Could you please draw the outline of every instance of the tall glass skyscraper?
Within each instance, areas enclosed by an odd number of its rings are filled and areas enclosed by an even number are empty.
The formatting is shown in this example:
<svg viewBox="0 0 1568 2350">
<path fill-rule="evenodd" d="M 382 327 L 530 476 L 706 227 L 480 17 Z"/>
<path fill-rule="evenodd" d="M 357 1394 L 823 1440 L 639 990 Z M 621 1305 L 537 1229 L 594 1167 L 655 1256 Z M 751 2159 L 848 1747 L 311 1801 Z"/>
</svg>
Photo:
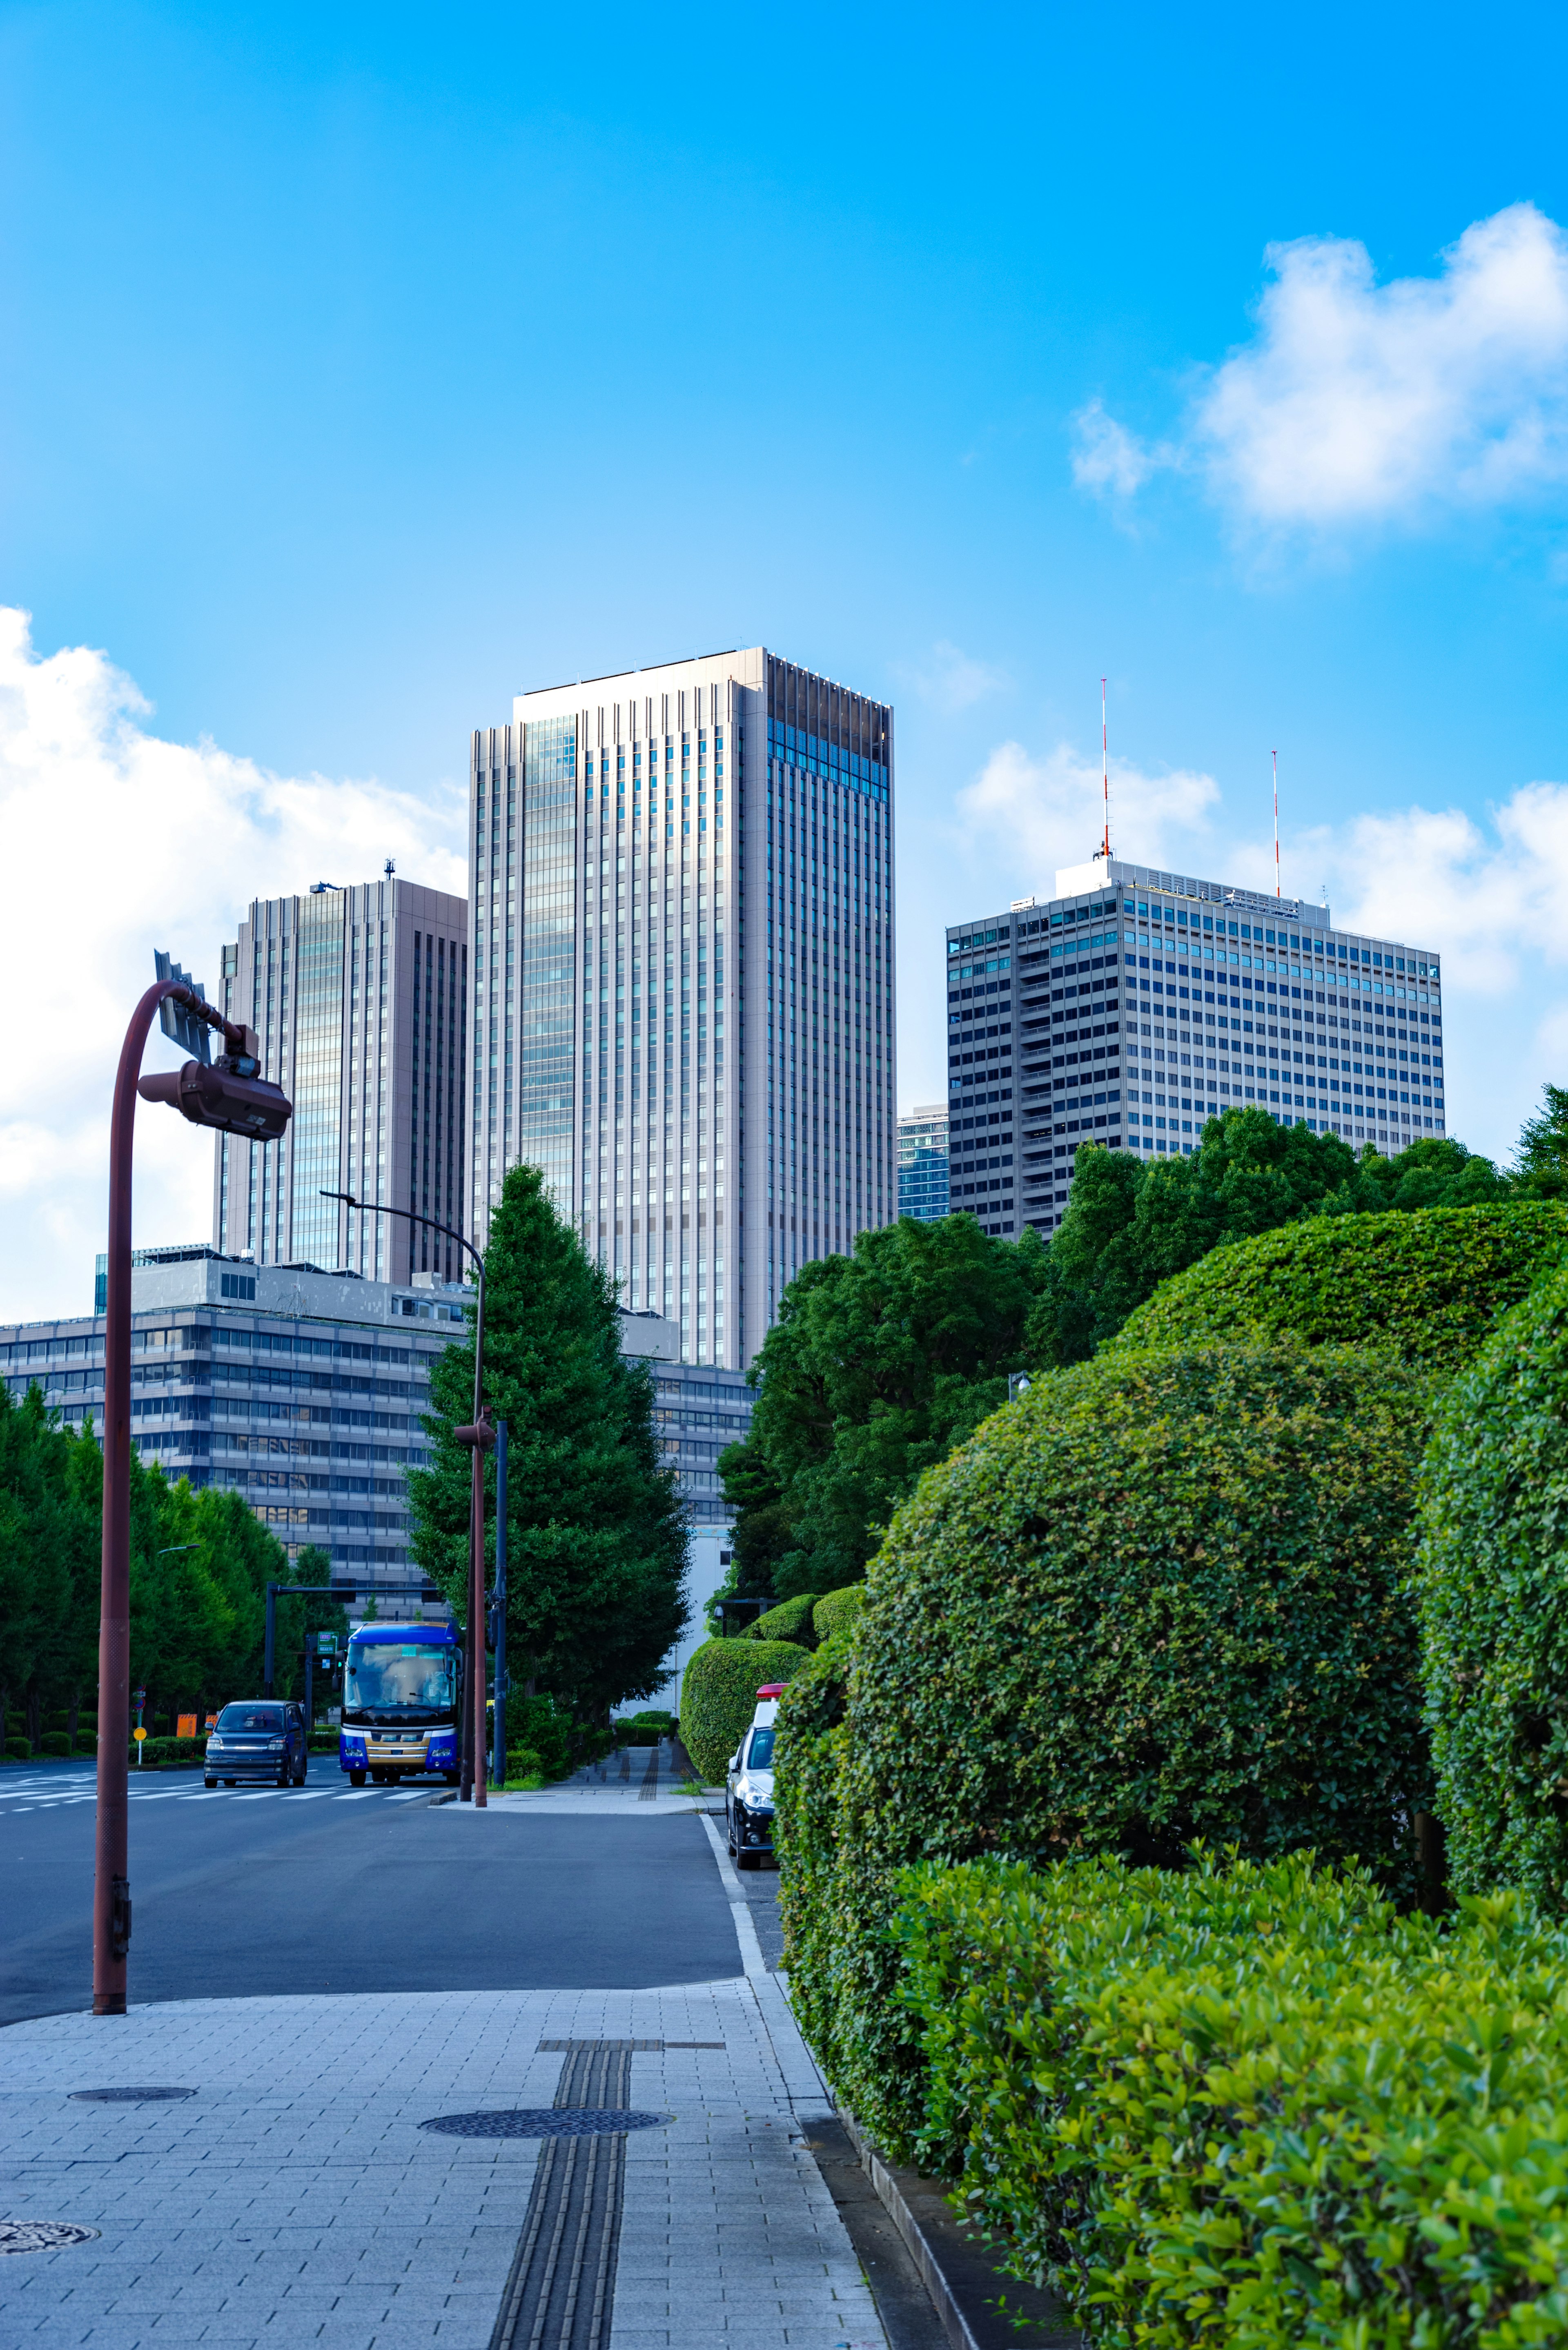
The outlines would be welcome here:
<svg viewBox="0 0 1568 2350">
<path fill-rule="evenodd" d="M 741 1369 L 760 1345 L 784 1284 L 801 1265 L 896 1214 L 891 711 L 755 648 L 518 695 L 510 724 L 474 733 L 471 748 L 471 899 L 474 963 L 469 1217 L 482 1240 L 506 1168 L 523 1159 L 544 1168 L 559 1206 L 619 1280 L 624 1304 L 679 1321 L 682 1360 Z"/>
<path fill-rule="evenodd" d="M 898 1123 L 898 1215 L 924 1221 L 944 1218 L 950 1211 L 949 1180 L 949 1117 L 947 1104 L 917 1106 L 900 1117 Z"/>
<path fill-rule="evenodd" d="M 418 1274 L 461 1280 L 460 1250 L 400 1219 L 354 1212 L 321 1196 L 323 1190 L 350 1190 L 360 1201 L 395 1203 L 462 1230 L 466 1193 L 463 1125 L 467 1057 L 468 908 L 463 899 L 390 877 L 348 889 L 320 883 L 306 894 L 253 903 L 236 942 L 223 950 L 222 1009 L 257 1032 L 266 1076 L 291 1094 L 295 1113 L 282 1143 L 264 1146 L 223 1135 L 216 1139 L 213 1243 L 221 1253 L 253 1255 L 258 1264 L 308 1264 L 400 1284 Z"/>
</svg>

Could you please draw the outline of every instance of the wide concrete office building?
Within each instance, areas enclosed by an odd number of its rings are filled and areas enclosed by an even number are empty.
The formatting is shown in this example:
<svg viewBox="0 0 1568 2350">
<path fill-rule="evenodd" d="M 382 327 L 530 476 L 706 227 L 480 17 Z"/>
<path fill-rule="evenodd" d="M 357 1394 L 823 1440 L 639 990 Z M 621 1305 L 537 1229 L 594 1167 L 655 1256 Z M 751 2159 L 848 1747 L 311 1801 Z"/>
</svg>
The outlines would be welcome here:
<svg viewBox="0 0 1568 2350">
<path fill-rule="evenodd" d="M 1243 1105 L 1390 1153 L 1446 1128 L 1439 953 L 1334 926 L 1328 907 L 1101 858 L 1057 874 L 1054 899 L 1014 900 L 1007 911 L 950 928 L 947 938 L 951 1207 L 972 1211 L 999 1237 L 1054 1229 L 1067 1203 L 1074 1153 L 1085 1139 L 1152 1156 L 1191 1153 L 1207 1118 Z"/>
<path fill-rule="evenodd" d="M 510 723 L 474 732 L 471 743 L 470 887 L 473 981 L 469 1226 L 482 1243 L 507 1168 L 521 1159 L 542 1166 L 559 1207 L 620 1284 L 624 1304 L 675 1321 L 684 1362 L 741 1370 L 760 1346 L 784 1286 L 800 1266 L 897 1213 L 891 712 L 886 706 L 754 648 L 527 692 L 515 697 Z"/>
<path fill-rule="evenodd" d="M 468 1292 L 426 1273 L 401 1285 L 226 1257 L 200 1244 L 138 1251 L 132 1271 L 131 1441 L 145 1461 L 158 1461 L 171 1479 L 237 1490 L 293 1555 L 307 1543 L 328 1550 L 335 1577 L 369 1587 L 414 1576 L 403 1471 L 426 1465 L 431 1371 L 445 1347 L 465 1334 Z M 715 1470 L 719 1451 L 747 1433 L 753 1398 L 737 1373 L 681 1364 L 676 1328 L 658 1315 L 622 1314 L 622 1351 L 649 1361 L 656 1434 L 687 1508 L 693 1595 L 702 1599 L 720 1583 L 727 1528 Z M 34 1384 L 65 1423 L 102 1432 L 105 1320 L 100 1312 L 0 1328 L 0 1377 L 18 1401 Z"/>
<path fill-rule="evenodd" d="M 393 1217 L 350 1210 L 321 1195 L 327 1189 L 412 1211 L 462 1232 L 466 1197 L 463 1125 L 467 1070 L 468 907 L 462 899 L 389 875 L 380 880 L 344 889 L 322 881 L 305 894 L 253 903 L 236 942 L 223 949 L 220 1008 L 257 1033 L 265 1076 L 290 1093 L 295 1113 L 281 1143 L 264 1145 L 221 1135 L 215 1148 L 213 1242 L 219 1253 L 250 1255 L 258 1266 L 304 1264 L 404 1284 L 418 1272 L 461 1279 L 462 1254 L 453 1243 Z"/>
</svg>

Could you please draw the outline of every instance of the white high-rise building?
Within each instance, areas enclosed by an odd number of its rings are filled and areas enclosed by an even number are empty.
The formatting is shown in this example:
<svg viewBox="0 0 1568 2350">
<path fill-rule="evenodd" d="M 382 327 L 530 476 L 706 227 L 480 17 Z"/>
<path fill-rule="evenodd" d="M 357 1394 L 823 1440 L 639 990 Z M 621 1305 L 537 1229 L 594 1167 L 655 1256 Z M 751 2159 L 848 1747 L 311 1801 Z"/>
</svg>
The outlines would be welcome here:
<svg viewBox="0 0 1568 2350">
<path fill-rule="evenodd" d="M 678 1320 L 682 1360 L 741 1370 L 755 1352 L 793 1273 L 897 1215 L 891 710 L 756 648 L 521 693 L 510 724 L 474 733 L 471 755 L 471 932 L 474 952 L 470 1218 L 481 1244 L 507 1167 L 521 1159 L 540 1165 L 588 1247 L 616 1272 L 625 1305 Z"/>
</svg>

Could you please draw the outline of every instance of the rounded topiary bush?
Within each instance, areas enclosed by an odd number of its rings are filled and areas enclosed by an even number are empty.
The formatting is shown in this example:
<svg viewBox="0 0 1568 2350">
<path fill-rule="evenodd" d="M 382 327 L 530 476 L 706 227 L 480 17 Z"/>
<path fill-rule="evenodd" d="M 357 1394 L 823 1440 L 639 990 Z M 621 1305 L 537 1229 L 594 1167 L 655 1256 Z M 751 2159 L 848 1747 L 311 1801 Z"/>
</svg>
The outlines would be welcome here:
<svg viewBox="0 0 1568 2350">
<path fill-rule="evenodd" d="M 836 1849 L 831 1896 L 791 1979 L 808 2004 L 829 2075 L 870 2127 L 907 2150 L 919 2100 L 898 2083 L 915 2064 L 885 1932 L 903 1866 L 995 1854 L 1038 1864 L 1096 1851 L 1179 1867 L 1196 1836 L 1260 1857 L 1309 1846 L 1326 1857 L 1355 1855 L 1401 1893 L 1417 1882 L 1409 1814 L 1430 1800 L 1414 1608 L 1407 1593 L 1417 1470 L 1429 1425 L 1429 1382 L 1392 1359 L 1359 1350 L 1236 1347 L 1102 1357 L 1036 1380 L 1027 1397 L 996 1414 L 900 1508 L 869 1574 L 867 1601 L 854 1634 L 831 1830 Z M 784 1868 L 807 1857 L 785 1833 Z"/>
<path fill-rule="evenodd" d="M 64 1730 L 45 1731 L 39 1742 L 39 1752 L 47 1756 L 68 1756 L 72 1751 L 70 1736 Z"/>
<path fill-rule="evenodd" d="M 1568 1201 L 1526 1201 L 1511 1204 L 1347 1216 L 1320 1216 L 1212 1251 L 1197 1264 L 1168 1280 L 1125 1324 L 1113 1343 L 1116 1351 L 1243 1336 L 1264 1342 L 1289 1336 L 1309 1345 L 1373 1343 L 1439 1372 L 1456 1369 L 1474 1358 L 1501 1314 L 1523 1297 L 1536 1274 L 1568 1247 Z"/>
<path fill-rule="evenodd" d="M 867 1596 L 865 1583 L 857 1583 L 831 1592 L 816 1602 L 813 1611 L 813 1626 L 818 1642 L 829 1639 L 851 1626 L 864 1606 Z"/>
<path fill-rule="evenodd" d="M 1417 1581 L 1428 1707 L 1438 1785 L 1436 1809 L 1447 1836 L 1449 1880 L 1463 1892 L 1521 1886 L 1559 1914 L 1568 1908 L 1568 1276 L 1556 1273 L 1509 1315 L 1473 1367 L 1450 1388 L 1426 1461 Z"/>
<path fill-rule="evenodd" d="M 685 1669 L 681 1686 L 680 1713 L 681 1740 L 705 1784 L 721 1783 L 744 1728 L 753 1720 L 758 1686 L 790 1680 L 809 1661 L 810 1651 L 791 1642 L 735 1639 L 710 1640 L 693 1653 Z"/>
<path fill-rule="evenodd" d="M 760 1642 L 786 1640 L 809 1648 L 815 1647 L 816 1638 L 813 1626 L 813 1614 L 816 1600 L 815 1594 L 803 1594 L 786 1600 L 761 1616 L 740 1634 L 741 1638 Z"/>
</svg>

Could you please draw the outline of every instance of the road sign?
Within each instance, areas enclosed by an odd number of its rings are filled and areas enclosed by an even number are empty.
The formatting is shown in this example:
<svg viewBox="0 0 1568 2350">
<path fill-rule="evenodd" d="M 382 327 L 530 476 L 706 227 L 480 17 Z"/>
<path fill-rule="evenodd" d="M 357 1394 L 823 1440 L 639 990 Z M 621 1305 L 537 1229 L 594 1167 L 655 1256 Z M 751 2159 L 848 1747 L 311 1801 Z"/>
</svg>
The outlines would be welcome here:
<svg viewBox="0 0 1568 2350">
<path fill-rule="evenodd" d="M 160 1004 L 160 1022 L 162 1033 L 171 1038 L 188 1055 L 204 1066 L 210 1065 L 209 1027 L 183 1005 L 166 996 Z M 155 950 L 155 975 L 159 981 L 172 980 L 187 987 L 205 1002 L 204 983 L 196 982 L 163 950 Z"/>
<path fill-rule="evenodd" d="M 132 1733 L 135 1740 L 139 1744 L 144 1741 L 149 1734 L 144 1727 L 138 1725 Z"/>
</svg>

